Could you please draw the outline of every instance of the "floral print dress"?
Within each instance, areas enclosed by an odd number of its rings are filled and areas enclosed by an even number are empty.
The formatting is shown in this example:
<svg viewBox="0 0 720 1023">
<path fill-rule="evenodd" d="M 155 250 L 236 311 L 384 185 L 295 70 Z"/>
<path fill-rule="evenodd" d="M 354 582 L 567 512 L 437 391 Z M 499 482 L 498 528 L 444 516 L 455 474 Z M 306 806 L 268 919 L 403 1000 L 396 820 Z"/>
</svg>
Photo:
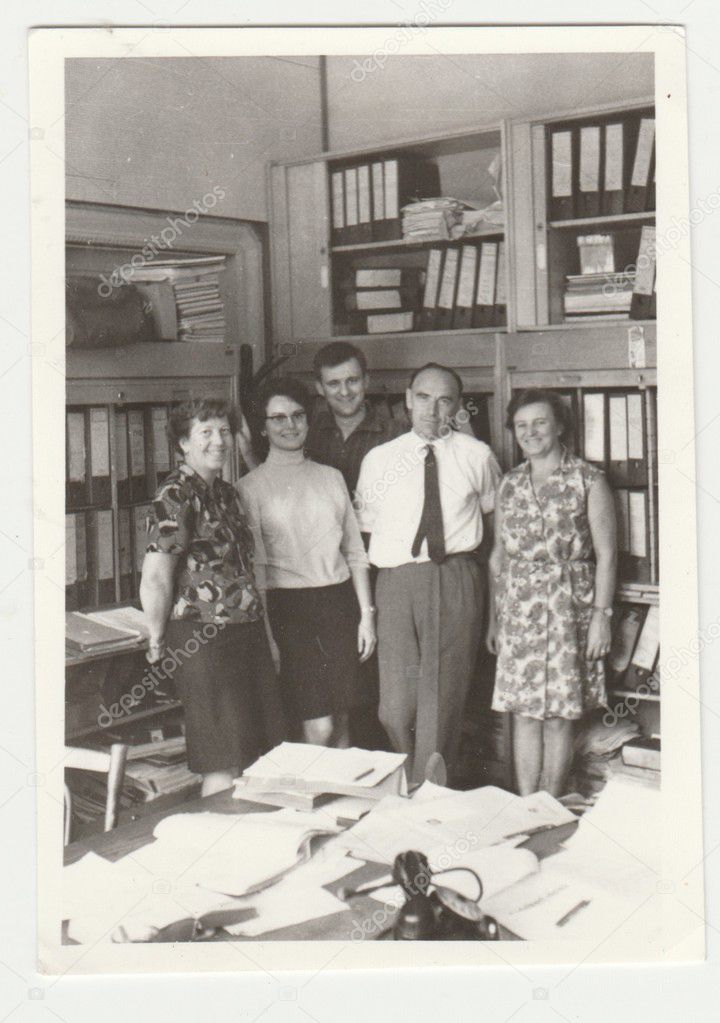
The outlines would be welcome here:
<svg viewBox="0 0 720 1023">
<path fill-rule="evenodd" d="M 564 450 L 560 464 L 536 492 L 531 479 L 529 461 L 508 472 L 500 484 L 498 500 L 502 516 L 500 539 L 504 549 L 505 567 L 497 590 L 498 654 L 493 710 L 508 711 L 536 719 L 558 718 L 579 719 L 589 710 L 606 705 L 603 661 L 586 661 L 585 649 L 594 598 L 595 568 L 593 547 L 587 512 L 587 495 L 592 484 L 603 474 L 599 469 Z"/>
</svg>

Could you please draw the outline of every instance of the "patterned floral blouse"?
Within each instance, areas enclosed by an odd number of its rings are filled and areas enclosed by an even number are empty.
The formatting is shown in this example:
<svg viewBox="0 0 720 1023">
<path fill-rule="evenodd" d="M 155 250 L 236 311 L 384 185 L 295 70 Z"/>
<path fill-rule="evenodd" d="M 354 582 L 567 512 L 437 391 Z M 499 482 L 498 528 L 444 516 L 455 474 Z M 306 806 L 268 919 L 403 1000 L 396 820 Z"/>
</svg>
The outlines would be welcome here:
<svg viewBox="0 0 720 1023">
<path fill-rule="evenodd" d="M 606 705 L 603 662 L 586 660 L 585 648 L 594 599 L 595 561 L 587 510 L 587 491 L 602 474 L 599 469 L 564 450 L 559 466 L 536 492 L 531 480 L 529 461 L 506 473 L 499 488 L 498 503 L 502 516 L 500 538 L 505 552 L 505 569 L 497 590 L 498 640 L 499 649 L 493 705 L 495 711 L 509 711 L 536 719 L 559 718 L 578 719 L 593 708 Z"/>
<path fill-rule="evenodd" d="M 263 611 L 252 568 L 254 541 L 234 487 L 218 477 L 210 487 L 195 471 L 184 464 L 169 474 L 158 490 L 148 520 L 148 542 L 145 551 L 182 555 L 176 578 L 171 618 L 219 624 L 249 623 L 262 619 Z"/>
</svg>

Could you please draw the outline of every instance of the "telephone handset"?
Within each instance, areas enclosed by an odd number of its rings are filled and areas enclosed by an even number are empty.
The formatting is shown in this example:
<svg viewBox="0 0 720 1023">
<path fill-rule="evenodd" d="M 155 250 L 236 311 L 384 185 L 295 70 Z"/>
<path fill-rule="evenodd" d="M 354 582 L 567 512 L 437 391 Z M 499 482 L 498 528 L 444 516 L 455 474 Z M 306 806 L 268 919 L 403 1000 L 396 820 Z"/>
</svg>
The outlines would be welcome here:
<svg viewBox="0 0 720 1023">
<path fill-rule="evenodd" d="M 472 868 L 459 867 L 433 872 L 425 855 L 416 851 L 408 851 L 395 857 L 392 874 L 393 883 L 401 887 L 407 898 L 399 910 L 393 927 L 378 937 L 391 937 L 397 940 L 499 940 L 499 929 L 496 921 L 482 912 L 479 905 L 483 892 L 482 881 Z M 433 881 L 433 877 L 459 869 L 474 875 L 478 885 L 478 894 L 475 901 Z M 386 881 L 381 884 L 344 892 L 341 897 L 348 898 L 357 894 L 365 894 L 388 885 Z"/>
</svg>

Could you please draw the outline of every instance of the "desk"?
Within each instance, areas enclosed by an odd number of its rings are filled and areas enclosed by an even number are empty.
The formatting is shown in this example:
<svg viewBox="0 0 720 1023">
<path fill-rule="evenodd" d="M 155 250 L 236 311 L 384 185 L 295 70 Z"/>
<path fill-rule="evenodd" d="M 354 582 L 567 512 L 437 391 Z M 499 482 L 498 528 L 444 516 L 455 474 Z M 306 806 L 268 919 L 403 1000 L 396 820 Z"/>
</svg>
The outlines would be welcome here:
<svg viewBox="0 0 720 1023">
<path fill-rule="evenodd" d="M 229 790 L 209 797 L 192 799 L 171 808 L 165 807 L 147 815 L 140 820 L 121 826 L 114 831 L 80 840 L 68 846 L 65 851 L 65 864 L 73 863 L 87 852 L 93 852 L 110 860 L 115 861 L 151 842 L 156 824 L 172 813 L 184 812 L 193 813 L 207 811 L 231 814 L 241 814 L 251 812 L 272 812 L 273 808 L 233 798 Z M 257 939 L 218 936 L 218 940 L 356 940 L 365 922 L 367 929 L 363 932 L 369 940 L 377 936 L 379 929 L 374 923 L 373 915 L 382 905 L 368 896 L 361 896 L 352 900 L 347 909 L 323 918 L 266 933 Z M 530 837 L 523 847 L 530 849 L 541 859 L 557 851 L 560 844 L 575 831 L 577 821 Z M 366 863 L 336 882 L 326 887 L 336 895 L 338 888 L 363 884 L 389 874 L 389 868 L 386 864 Z M 501 937 L 511 939 L 513 935 L 501 929 Z M 383 926 L 388 926 L 393 920 L 389 918 Z"/>
</svg>

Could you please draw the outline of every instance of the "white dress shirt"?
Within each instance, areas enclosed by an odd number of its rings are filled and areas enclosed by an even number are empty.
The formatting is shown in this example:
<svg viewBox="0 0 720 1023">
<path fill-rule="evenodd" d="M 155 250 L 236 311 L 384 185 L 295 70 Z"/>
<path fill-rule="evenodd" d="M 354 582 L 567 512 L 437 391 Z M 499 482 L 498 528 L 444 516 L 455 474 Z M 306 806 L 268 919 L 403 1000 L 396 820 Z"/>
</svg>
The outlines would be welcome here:
<svg viewBox="0 0 720 1023">
<path fill-rule="evenodd" d="M 361 532 L 371 533 L 369 560 L 378 567 L 396 567 L 407 563 L 428 561 L 427 540 L 423 541 L 418 557 L 412 558 L 411 547 L 420 523 L 424 498 L 425 459 L 428 443 L 433 445 L 437 461 L 446 553 L 452 554 L 471 551 L 478 547 L 483 537 L 483 515 L 494 511 L 496 490 L 501 476 L 496 459 L 488 445 L 463 433 L 453 431 L 431 442 L 411 431 L 370 451 L 362 462 L 356 497 L 356 505 Z"/>
</svg>

